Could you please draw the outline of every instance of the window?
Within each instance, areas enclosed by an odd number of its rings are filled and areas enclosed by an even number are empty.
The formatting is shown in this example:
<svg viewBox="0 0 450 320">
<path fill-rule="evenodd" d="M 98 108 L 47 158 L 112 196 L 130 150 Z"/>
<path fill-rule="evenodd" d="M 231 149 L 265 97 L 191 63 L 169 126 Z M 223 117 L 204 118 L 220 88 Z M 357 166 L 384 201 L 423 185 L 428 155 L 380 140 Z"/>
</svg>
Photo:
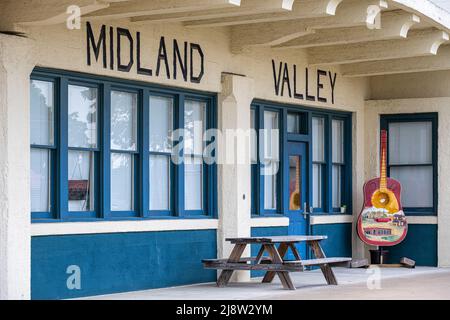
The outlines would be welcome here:
<svg viewBox="0 0 450 320">
<path fill-rule="evenodd" d="M 264 210 L 276 210 L 278 206 L 278 186 L 279 152 L 279 141 L 278 136 L 276 133 L 279 128 L 279 117 L 277 112 L 271 111 L 264 111 L 264 135 L 263 144 L 264 152 L 263 150 L 264 157 L 262 165 L 262 175 L 264 178 Z"/>
<path fill-rule="evenodd" d="M 312 181 L 313 188 L 312 192 L 313 194 L 313 208 L 323 210 L 323 174 L 325 170 L 326 166 L 325 155 L 325 119 L 322 117 L 312 117 L 312 146 L 313 154 L 312 158 L 313 164 L 312 172 L 313 182 Z"/>
<path fill-rule="evenodd" d="M 333 119 L 332 122 L 332 205 L 333 209 L 340 208 L 343 204 L 344 206 L 342 194 L 343 174 L 344 169 L 345 165 L 344 152 L 344 120 L 339 120 Z"/>
<path fill-rule="evenodd" d="M 51 170 L 54 160 L 55 138 L 54 130 L 55 116 L 54 91 L 54 83 L 50 81 L 32 80 L 30 84 L 30 95 L 31 99 L 30 112 L 30 130 L 31 152 L 31 179 L 30 184 L 31 190 L 31 208 L 33 212 L 36 212 L 36 216 L 42 217 L 48 217 L 53 210 L 52 203 L 52 187 L 53 174 Z"/>
<path fill-rule="evenodd" d="M 203 192 L 204 188 L 203 183 L 204 172 L 203 163 L 203 150 L 204 146 L 203 139 L 203 135 L 205 131 L 206 113 L 206 105 L 204 102 L 192 100 L 186 100 L 184 111 L 184 127 L 186 131 L 184 138 L 184 170 L 185 184 L 186 186 L 184 195 L 185 209 L 193 211 L 199 211 L 203 210 L 203 203 L 204 197 Z"/>
<path fill-rule="evenodd" d="M 415 114 L 413 115 L 396 115 L 382 116 L 381 121 L 381 127 L 388 130 L 388 170 L 389 176 L 399 181 L 402 185 L 402 204 L 406 212 L 411 213 L 435 214 L 436 195 L 437 159 L 437 114 Z"/>
<path fill-rule="evenodd" d="M 290 194 L 294 190 L 301 189 L 300 205 L 307 204 L 316 213 L 341 213 L 341 207 L 346 206 L 346 213 L 352 213 L 352 203 L 351 192 L 352 188 L 351 147 L 350 139 L 351 125 L 351 115 L 347 113 L 318 111 L 314 109 L 298 108 L 279 106 L 257 101 L 251 106 L 250 121 L 250 127 L 257 130 L 266 129 L 270 131 L 259 132 L 251 143 L 252 164 L 251 173 L 251 209 L 252 215 L 270 215 L 287 213 L 292 207 Z M 298 148 L 297 142 L 302 143 L 305 150 L 305 159 L 291 156 L 285 148 Z M 303 185 L 298 178 L 302 173 L 297 164 L 305 160 L 306 168 Z M 269 135 L 271 129 L 277 129 L 277 135 Z M 274 175 L 266 174 L 274 171 Z"/>
<path fill-rule="evenodd" d="M 171 136 L 173 129 L 173 97 L 155 96 L 150 96 L 150 110 L 149 114 L 150 132 L 150 211 L 171 211 L 170 187 L 171 183 L 171 163 L 172 143 Z"/>
<path fill-rule="evenodd" d="M 215 126 L 215 97 L 176 90 L 154 88 L 140 83 L 122 82 L 102 77 L 88 76 L 66 72 L 54 72 L 37 68 L 33 73 L 30 81 L 31 99 L 30 105 L 31 147 L 31 207 L 33 220 L 71 220 L 76 221 L 106 219 L 145 218 L 193 215 L 213 216 L 216 205 L 216 168 L 214 164 L 205 164 L 203 160 L 203 132 Z M 173 161 L 175 143 L 183 144 L 183 163 Z M 178 129 L 186 129 L 181 141 L 172 141 L 172 133 Z M 211 192 L 205 194 L 205 187 Z"/>
<path fill-rule="evenodd" d="M 96 167 L 95 163 L 98 156 L 98 89 L 93 87 L 89 87 L 77 85 L 68 85 L 68 191 L 69 211 L 76 212 L 90 212 L 95 211 L 95 206 L 98 199 L 95 199 L 95 195 L 96 183 L 95 184 Z"/>
<path fill-rule="evenodd" d="M 111 198 L 111 211 L 134 211 L 134 205 L 135 167 L 137 148 L 137 94 L 128 92 L 113 90 L 111 93 Z"/>
</svg>

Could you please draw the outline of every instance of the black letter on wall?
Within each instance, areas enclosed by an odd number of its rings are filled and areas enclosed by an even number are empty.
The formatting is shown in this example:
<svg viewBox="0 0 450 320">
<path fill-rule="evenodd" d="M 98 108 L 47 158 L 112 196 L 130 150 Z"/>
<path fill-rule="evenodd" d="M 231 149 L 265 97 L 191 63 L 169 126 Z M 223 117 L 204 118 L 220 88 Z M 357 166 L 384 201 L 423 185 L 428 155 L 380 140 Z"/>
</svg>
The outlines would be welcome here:
<svg viewBox="0 0 450 320">
<path fill-rule="evenodd" d="M 91 63 L 91 46 L 93 47 L 94 53 L 96 60 L 97 61 L 98 61 L 100 53 L 100 49 L 102 49 L 103 53 L 103 68 L 107 68 L 106 45 L 105 39 L 106 37 L 106 26 L 102 25 L 99 38 L 97 42 L 96 42 L 90 22 L 86 22 L 87 28 L 87 63 L 90 67 Z"/>
<path fill-rule="evenodd" d="M 137 73 L 143 75 L 152 76 L 152 70 L 141 67 L 141 49 L 140 32 L 137 32 L 136 34 L 137 46 Z"/>
<path fill-rule="evenodd" d="M 324 87 L 323 83 L 321 81 L 321 77 L 327 75 L 327 72 L 322 70 L 317 70 L 317 100 L 320 102 L 326 103 L 327 101 L 327 99 L 320 96 L 320 92 Z"/>
<path fill-rule="evenodd" d="M 190 49 L 190 81 L 193 83 L 200 83 L 203 77 L 204 73 L 204 55 L 200 45 L 192 43 L 191 42 Z M 201 60 L 201 70 L 198 76 L 194 76 L 193 73 L 194 72 L 193 59 L 194 50 L 196 50 L 200 56 Z"/>
<path fill-rule="evenodd" d="M 177 40 L 175 39 L 174 38 L 173 45 L 173 51 L 174 49 L 173 56 L 174 80 L 175 79 L 177 79 L 177 65 L 179 62 L 184 81 L 187 81 L 187 42 L 184 42 L 184 55 L 182 59 Z"/>
<path fill-rule="evenodd" d="M 161 62 L 161 60 L 164 60 L 166 71 L 166 75 L 169 80 L 170 78 L 170 72 L 168 60 L 167 56 L 167 52 L 165 42 L 165 38 L 163 37 L 161 37 L 160 42 L 158 58 L 157 63 L 156 72 L 156 76 L 159 76 L 160 72 Z"/>
<path fill-rule="evenodd" d="M 282 69 L 283 64 L 281 61 L 279 65 L 278 75 L 277 77 L 275 62 L 272 58 L 273 75 L 274 79 L 275 92 L 278 97 L 279 93 L 280 84 Z"/>
<path fill-rule="evenodd" d="M 124 72 L 129 72 L 131 69 L 134 63 L 134 58 L 133 47 L 134 47 L 133 43 L 133 39 L 128 29 L 118 28 L 117 29 L 117 56 L 118 70 Z M 129 63 L 127 65 L 123 65 L 121 62 L 121 38 L 122 36 L 126 36 L 128 38 L 130 47 L 129 57 L 130 57 Z"/>
</svg>

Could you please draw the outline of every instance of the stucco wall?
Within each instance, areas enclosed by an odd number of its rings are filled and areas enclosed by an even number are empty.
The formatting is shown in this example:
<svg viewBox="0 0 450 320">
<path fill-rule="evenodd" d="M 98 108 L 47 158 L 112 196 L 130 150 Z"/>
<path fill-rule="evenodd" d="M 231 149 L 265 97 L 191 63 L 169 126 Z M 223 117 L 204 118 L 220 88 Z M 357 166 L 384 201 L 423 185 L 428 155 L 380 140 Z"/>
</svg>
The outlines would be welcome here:
<svg viewBox="0 0 450 320">
<path fill-rule="evenodd" d="M 205 54 L 205 76 L 200 84 L 185 82 L 181 79 L 166 79 L 164 72 L 158 77 L 150 77 L 136 74 L 136 62 L 129 73 L 121 72 L 114 70 L 104 69 L 101 62 L 88 66 L 86 62 L 86 25 L 82 24 L 82 30 L 69 30 L 63 25 L 47 27 L 37 27 L 29 29 L 29 34 L 31 38 L 36 40 L 38 47 L 38 65 L 42 66 L 104 75 L 200 90 L 215 92 L 221 92 L 221 72 L 240 74 L 252 78 L 255 82 L 255 98 L 281 102 L 333 108 L 351 111 L 356 111 L 362 109 L 364 100 L 368 95 L 368 82 L 364 79 L 342 78 L 339 73 L 339 69 L 324 67 L 324 71 L 338 72 L 337 78 L 335 104 L 306 101 L 287 97 L 276 97 L 274 90 L 272 59 L 276 60 L 277 66 L 280 61 L 288 63 L 291 82 L 293 77 L 292 65 L 296 63 L 298 71 L 298 90 L 303 90 L 305 85 L 304 76 L 304 70 L 308 62 L 305 53 L 301 50 L 296 51 L 274 50 L 266 48 L 255 48 L 241 54 L 232 54 L 230 50 L 230 37 L 228 32 L 225 28 L 195 29 L 184 28 L 177 24 L 156 24 L 130 23 L 126 21 L 103 22 L 101 25 L 93 20 L 92 25 L 96 38 L 102 24 L 108 26 L 128 28 L 133 36 L 138 30 L 141 34 L 142 64 L 146 67 L 155 66 L 159 43 L 161 35 L 165 37 L 168 52 L 172 52 L 172 40 L 177 39 L 179 43 L 186 41 L 200 44 Z M 316 95 L 316 69 L 310 67 L 310 91 Z M 326 85 L 322 92 L 324 96 L 331 97 L 330 86 Z M 327 84 L 326 76 L 323 81 Z M 128 51 L 126 46 L 123 51 Z"/>
<path fill-rule="evenodd" d="M 108 32 L 110 26 L 127 28 L 135 38 L 137 30 L 141 33 L 142 66 L 155 68 L 161 35 L 165 37 L 168 52 L 171 57 L 173 39 L 177 39 L 180 44 L 185 41 L 200 44 L 205 55 L 205 75 L 200 83 L 185 82 L 180 75 L 177 80 L 167 79 L 164 70 L 159 77 L 140 75 L 136 73 L 136 61 L 129 73 L 103 68 L 101 61 L 94 62 L 90 67 L 87 63 L 86 26 L 83 22 L 81 30 L 69 30 L 63 25 L 30 28 L 26 30 L 29 38 L 36 46 L 34 59 L 37 66 L 109 76 L 124 79 L 144 81 L 157 84 L 218 93 L 223 93 L 222 76 L 223 72 L 244 75 L 252 81 L 254 90 L 252 97 L 248 97 L 249 93 L 236 90 L 236 101 L 250 101 L 250 98 L 266 100 L 294 105 L 333 109 L 353 112 L 354 127 L 353 138 L 353 180 L 355 219 L 362 204 L 362 199 L 358 190 L 362 190 L 364 166 L 363 147 L 362 143 L 364 128 L 364 102 L 369 92 L 369 82 L 363 78 L 358 79 L 342 78 L 339 68 L 323 68 L 325 72 L 337 73 L 334 104 L 331 101 L 331 87 L 327 76 L 323 77 L 324 87 L 320 94 L 328 99 L 327 103 L 295 99 L 286 95 L 282 97 L 275 95 L 272 58 L 277 68 L 280 62 L 286 63 L 289 71 L 291 89 L 293 92 L 293 65 L 297 67 L 298 90 L 305 95 L 305 69 L 308 64 L 305 52 L 299 50 L 294 53 L 281 50 L 273 50 L 265 48 L 256 48 L 237 55 L 230 52 L 230 37 L 227 29 L 186 29 L 177 24 L 160 24 L 130 23 L 126 21 L 115 21 L 110 23 L 104 20 Z M 309 92 L 317 96 L 317 69 L 309 68 Z M 247 168 L 247 172 L 239 171 L 238 179 L 231 183 L 235 186 L 247 186 L 251 168 Z M 12 172 L 21 172 L 25 177 L 29 175 L 29 167 L 24 169 L 21 164 L 11 161 L 8 168 Z M 40 235 L 52 235 L 52 223 L 47 226 L 38 225 Z M 250 219 L 250 206 L 239 204 L 239 214 L 247 214 Z M 20 145 L 19 154 L 29 154 L 28 142 Z M 97 38 L 101 24 L 92 21 L 94 32 Z M 29 249 L 13 253 L 19 257 L 29 256 Z M 250 123 L 241 119 L 241 123 L 235 125 L 243 130 Z M 17 59 L 9 59 L 17 64 L 8 66 L 14 70 L 22 62 Z M 15 95 L 20 96 L 22 90 L 28 91 L 27 85 L 21 85 Z M 358 252 L 362 252 L 360 243 L 355 240 L 353 244 Z M 229 198 L 220 200 L 224 203 L 237 200 Z M 29 74 L 23 74 L 22 82 L 27 81 Z M 22 190 L 29 190 L 28 183 L 24 183 Z M 236 119 L 240 114 L 229 115 L 230 119 Z M 26 289 L 22 289 L 25 293 L 24 298 L 30 294 Z M 8 100 L 2 103 L 8 106 L 12 102 Z M 232 109 L 238 114 L 240 106 Z M 13 278 L 17 278 L 21 275 L 9 274 Z M 9 55 L 15 55 L 14 50 L 9 50 Z M 27 227 L 24 234 L 31 235 Z M 238 221 L 231 221 L 230 225 L 235 225 Z M 237 193 L 233 192 L 227 196 L 231 197 Z M 30 279 L 25 279 L 25 287 Z M 249 233 L 251 225 L 247 225 Z M 247 212 L 241 213 L 244 208 Z M 251 201 L 248 195 L 247 201 Z"/>
</svg>

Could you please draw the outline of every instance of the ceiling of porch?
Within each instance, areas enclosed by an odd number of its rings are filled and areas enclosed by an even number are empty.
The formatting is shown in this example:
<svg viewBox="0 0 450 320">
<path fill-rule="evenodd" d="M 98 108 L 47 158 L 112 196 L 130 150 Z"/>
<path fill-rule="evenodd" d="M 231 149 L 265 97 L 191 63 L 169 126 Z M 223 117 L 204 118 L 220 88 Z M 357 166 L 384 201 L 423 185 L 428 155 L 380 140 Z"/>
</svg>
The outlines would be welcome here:
<svg viewBox="0 0 450 320">
<path fill-rule="evenodd" d="M 4 13 L 0 23 L 0 30 L 8 31 L 17 30 L 24 26 L 35 25 L 51 25 L 65 22 L 67 15 L 66 11 L 68 6 L 75 4 L 79 6 L 84 17 L 93 20 L 102 20 L 127 19 L 132 23 L 177 23 L 191 29 L 204 28 L 230 28 L 232 53 L 239 53 L 254 47 L 269 47 L 274 50 L 306 50 L 310 66 L 339 65 L 344 76 L 351 77 L 450 69 L 450 13 L 427 0 L 151 0 L 26 0 L 18 1 L 4 0 L 0 6 L 0 12 Z M 382 18 L 379 26 L 377 17 Z"/>
</svg>

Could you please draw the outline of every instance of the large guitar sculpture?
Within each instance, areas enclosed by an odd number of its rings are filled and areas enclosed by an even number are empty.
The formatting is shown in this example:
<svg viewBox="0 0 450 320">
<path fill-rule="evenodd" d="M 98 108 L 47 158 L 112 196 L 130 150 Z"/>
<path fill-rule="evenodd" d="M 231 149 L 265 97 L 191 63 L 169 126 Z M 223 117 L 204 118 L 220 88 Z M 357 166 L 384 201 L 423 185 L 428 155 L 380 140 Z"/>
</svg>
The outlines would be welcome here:
<svg viewBox="0 0 450 320">
<path fill-rule="evenodd" d="M 398 181 L 387 177 L 386 163 L 387 137 L 387 133 L 383 130 L 381 133 L 381 172 L 380 177 L 368 181 L 364 186 L 364 206 L 358 220 L 357 227 L 358 234 L 361 240 L 367 244 L 377 246 L 393 246 L 403 241 L 407 233 L 407 224 L 400 200 L 401 190 L 401 186 Z"/>
</svg>

